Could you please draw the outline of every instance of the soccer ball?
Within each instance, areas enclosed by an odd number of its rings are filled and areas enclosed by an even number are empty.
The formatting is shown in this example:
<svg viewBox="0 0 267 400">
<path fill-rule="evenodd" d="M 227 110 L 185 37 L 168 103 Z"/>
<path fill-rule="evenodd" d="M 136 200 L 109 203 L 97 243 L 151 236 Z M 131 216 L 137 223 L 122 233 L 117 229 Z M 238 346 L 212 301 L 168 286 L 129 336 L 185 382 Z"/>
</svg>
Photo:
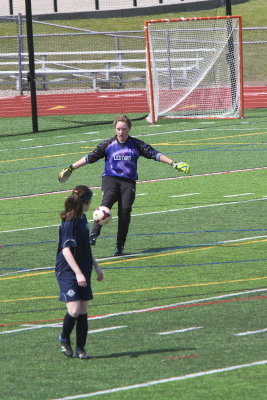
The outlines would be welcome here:
<svg viewBox="0 0 267 400">
<path fill-rule="evenodd" d="M 101 225 L 106 225 L 112 218 L 111 210 L 107 207 L 103 206 L 98 206 L 100 207 L 96 208 L 93 214 L 93 217 L 94 221 Z"/>
</svg>

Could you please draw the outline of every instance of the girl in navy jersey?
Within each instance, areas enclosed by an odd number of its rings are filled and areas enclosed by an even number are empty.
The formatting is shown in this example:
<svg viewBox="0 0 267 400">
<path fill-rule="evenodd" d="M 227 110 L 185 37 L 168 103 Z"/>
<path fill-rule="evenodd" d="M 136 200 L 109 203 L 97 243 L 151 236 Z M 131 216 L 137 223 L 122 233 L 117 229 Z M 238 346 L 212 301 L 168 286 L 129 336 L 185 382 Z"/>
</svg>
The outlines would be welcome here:
<svg viewBox="0 0 267 400">
<path fill-rule="evenodd" d="M 87 337 L 88 327 L 87 311 L 88 301 L 93 298 L 91 286 L 91 274 L 94 266 L 98 281 L 103 280 L 103 273 L 92 255 L 89 240 L 89 231 L 88 224 L 85 213 L 88 209 L 91 202 L 92 192 L 87 186 L 79 185 L 72 192 L 65 202 L 64 211 L 60 212 L 62 221 L 59 230 L 59 237 L 58 250 L 56 258 L 56 267 L 55 271 L 60 291 L 59 299 L 67 304 L 67 312 L 64 318 L 62 332 L 59 338 L 62 352 L 68 357 L 72 357 L 73 353 L 70 337 L 72 330 L 76 324 L 76 356 L 81 359 L 87 359 L 90 357 L 86 354 L 85 347 Z"/>
<path fill-rule="evenodd" d="M 114 256 L 124 255 L 124 246 L 128 232 L 131 216 L 132 206 L 135 199 L 135 188 L 138 177 L 137 170 L 137 161 L 140 156 L 170 165 L 175 169 L 189 174 L 190 169 L 189 164 L 182 162 L 175 162 L 152 147 L 140 140 L 129 135 L 131 127 L 131 121 L 127 116 L 123 115 L 117 117 L 114 122 L 116 134 L 115 136 L 102 142 L 90 153 L 73 164 L 61 171 L 58 176 L 59 181 L 63 183 L 67 181 L 73 170 L 81 167 L 87 164 L 92 164 L 102 158 L 105 158 L 105 165 L 102 177 L 102 189 L 103 195 L 101 205 L 111 209 L 115 202 L 118 202 L 118 227 L 116 247 Z M 96 243 L 96 239 L 100 233 L 101 227 L 96 221 L 93 225 L 90 242 L 92 246 Z"/>
</svg>

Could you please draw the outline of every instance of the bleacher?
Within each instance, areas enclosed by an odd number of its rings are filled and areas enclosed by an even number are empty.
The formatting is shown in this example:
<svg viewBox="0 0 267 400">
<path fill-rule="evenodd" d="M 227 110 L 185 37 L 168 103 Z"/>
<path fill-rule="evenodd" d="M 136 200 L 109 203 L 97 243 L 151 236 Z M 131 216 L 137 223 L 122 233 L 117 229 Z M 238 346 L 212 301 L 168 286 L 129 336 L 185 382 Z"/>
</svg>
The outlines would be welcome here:
<svg viewBox="0 0 267 400">
<path fill-rule="evenodd" d="M 147 68 L 146 67 L 146 52 L 143 48 L 139 50 L 88 51 L 66 52 L 35 52 L 35 71 L 37 83 L 37 88 L 45 90 L 49 89 L 55 83 L 63 85 L 73 80 L 81 80 L 86 83 L 88 88 L 95 90 L 102 87 L 111 88 L 113 87 L 121 89 L 130 84 L 136 85 L 140 81 L 144 87 L 146 79 Z M 0 79 L 5 78 L 6 82 L 14 82 L 14 86 L 17 90 L 26 89 L 28 84 L 28 53 L 21 53 L 19 57 L 17 53 L 0 53 Z M 194 50 L 187 51 L 192 55 L 186 57 L 177 55 L 168 60 L 172 65 L 171 70 L 176 73 L 180 73 L 185 77 L 189 70 L 199 67 L 199 63 L 201 58 L 194 55 Z M 166 58 L 160 58 L 164 66 L 159 70 L 163 73 L 169 73 L 169 69 L 166 65 Z"/>
</svg>

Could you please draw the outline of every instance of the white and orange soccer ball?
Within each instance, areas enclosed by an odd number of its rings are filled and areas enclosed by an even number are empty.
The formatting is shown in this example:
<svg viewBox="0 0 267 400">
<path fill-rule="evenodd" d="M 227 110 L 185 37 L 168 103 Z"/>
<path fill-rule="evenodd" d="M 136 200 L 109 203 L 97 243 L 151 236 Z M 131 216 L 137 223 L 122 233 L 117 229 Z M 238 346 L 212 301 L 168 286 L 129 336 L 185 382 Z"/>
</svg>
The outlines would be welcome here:
<svg viewBox="0 0 267 400">
<path fill-rule="evenodd" d="M 93 217 L 94 221 L 101 225 L 105 225 L 111 221 L 112 217 L 111 210 L 107 207 L 103 206 L 99 206 L 98 209 L 97 207 L 93 213 Z"/>
</svg>

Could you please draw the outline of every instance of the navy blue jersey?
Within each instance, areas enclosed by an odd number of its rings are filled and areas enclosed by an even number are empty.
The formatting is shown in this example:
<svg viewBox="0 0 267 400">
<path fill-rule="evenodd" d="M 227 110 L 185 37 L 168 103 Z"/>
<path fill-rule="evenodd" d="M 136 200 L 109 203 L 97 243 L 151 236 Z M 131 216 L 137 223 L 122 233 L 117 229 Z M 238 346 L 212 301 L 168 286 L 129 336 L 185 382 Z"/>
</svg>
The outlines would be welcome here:
<svg viewBox="0 0 267 400">
<path fill-rule="evenodd" d="M 56 272 L 62 274 L 75 274 L 71 268 L 68 264 L 62 252 L 63 248 L 70 247 L 73 255 L 79 267 L 86 278 L 90 278 L 92 269 L 92 257 L 91 248 L 89 242 L 89 229 L 87 219 L 84 213 L 83 218 L 78 218 L 74 220 L 66 221 L 62 221 L 59 230 L 59 236 L 58 251 L 56 259 Z"/>
<path fill-rule="evenodd" d="M 138 180 L 137 167 L 137 161 L 140 156 L 158 161 L 160 157 L 161 153 L 149 145 L 138 139 L 129 136 L 125 143 L 120 143 L 116 136 L 106 140 L 101 143 L 90 153 L 85 158 L 87 163 L 93 163 L 104 157 L 105 159 L 105 168 L 102 176 L 112 176 L 130 179 L 131 180 Z"/>
</svg>

